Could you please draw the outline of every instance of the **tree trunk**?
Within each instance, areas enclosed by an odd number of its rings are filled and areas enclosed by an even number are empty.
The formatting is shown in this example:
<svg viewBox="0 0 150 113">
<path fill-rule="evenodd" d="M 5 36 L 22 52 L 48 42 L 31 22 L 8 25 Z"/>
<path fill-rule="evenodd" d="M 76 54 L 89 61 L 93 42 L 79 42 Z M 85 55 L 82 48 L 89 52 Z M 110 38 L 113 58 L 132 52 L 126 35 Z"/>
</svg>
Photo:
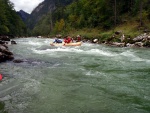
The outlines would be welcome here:
<svg viewBox="0 0 150 113">
<path fill-rule="evenodd" d="M 50 16 L 51 14 L 50 19 L 50 30 L 52 33 L 53 28 L 53 24 L 52 17 L 52 11 L 50 11 Z"/>
<path fill-rule="evenodd" d="M 116 4 L 116 0 L 113 2 L 115 2 L 114 5 L 115 3 L 114 8 L 114 12 L 115 20 L 114 18 L 115 27 L 117 23 L 117 17 Z"/>
<path fill-rule="evenodd" d="M 142 0 L 141 0 L 140 5 L 140 27 L 141 27 L 143 22 L 142 21 L 142 14 L 143 8 L 143 4 Z"/>
</svg>

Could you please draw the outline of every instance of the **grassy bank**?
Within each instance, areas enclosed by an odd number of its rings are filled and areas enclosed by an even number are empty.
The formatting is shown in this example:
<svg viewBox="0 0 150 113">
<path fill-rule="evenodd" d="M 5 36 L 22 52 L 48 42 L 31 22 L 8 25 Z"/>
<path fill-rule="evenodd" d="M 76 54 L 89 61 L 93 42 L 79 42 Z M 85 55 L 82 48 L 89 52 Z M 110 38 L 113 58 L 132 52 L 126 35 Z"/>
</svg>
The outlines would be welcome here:
<svg viewBox="0 0 150 113">
<path fill-rule="evenodd" d="M 143 26 L 140 26 L 139 20 L 136 20 L 136 18 L 132 18 L 128 19 L 125 21 L 121 23 L 123 24 L 118 25 L 115 27 L 108 30 L 105 30 L 101 28 L 91 28 L 75 29 L 71 28 L 67 30 L 63 31 L 59 33 L 57 33 L 62 35 L 62 37 L 63 37 L 67 35 L 70 35 L 72 37 L 76 37 L 78 35 L 82 35 L 80 36 L 86 39 L 95 39 L 95 38 L 99 39 L 100 42 L 104 42 L 110 40 L 115 42 L 116 41 L 120 42 L 120 37 L 121 39 L 122 34 L 124 34 L 126 39 L 131 39 L 144 33 L 144 32 L 146 29 L 149 33 L 150 31 L 150 23 L 149 21 L 145 21 L 145 23 L 143 23 Z M 55 37 L 57 34 L 56 35 L 55 33 L 48 37 Z M 119 35 L 115 35 L 115 32 L 119 32 L 120 33 Z M 114 39 L 110 39 L 114 36 L 116 37 Z"/>
<path fill-rule="evenodd" d="M 117 31 L 121 32 L 121 36 L 123 34 L 127 37 L 133 38 L 145 32 L 143 31 L 146 29 L 150 29 L 150 28 L 146 27 L 149 25 L 150 25 L 150 23 L 147 24 L 147 26 L 141 27 L 139 27 L 139 23 L 135 21 L 129 21 L 131 22 L 127 22 L 120 25 L 116 27 L 111 29 L 112 30 L 104 30 L 96 28 L 88 28 L 80 29 L 76 30 L 76 29 L 70 31 L 70 32 L 64 34 L 67 34 L 73 37 L 73 36 L 77 36 L 78 34 L 87 39 L 97 38 L 103 41 L 104 41 L 113 36 L 116 31 Z"/>
</svg>

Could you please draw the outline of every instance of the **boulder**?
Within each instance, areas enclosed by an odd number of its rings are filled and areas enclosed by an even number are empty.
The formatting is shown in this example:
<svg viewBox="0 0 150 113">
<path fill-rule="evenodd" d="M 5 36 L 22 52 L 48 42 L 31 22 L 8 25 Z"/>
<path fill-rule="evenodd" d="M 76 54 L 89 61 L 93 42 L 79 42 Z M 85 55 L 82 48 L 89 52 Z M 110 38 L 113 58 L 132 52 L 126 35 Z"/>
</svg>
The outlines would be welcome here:
<svg viewBox="0 0 150 113">
<path fill-rule="evenodd" d="M 5 44 L 5 41 L 0 40 L 0 44 Z"/>
<path fill-rule="evenodd" d="M 7 46 L 5 45 L 0 44 L 0 62 L 4 62 L 5 61 L 14 59 L 13 54 L 13 53 L 9 51 Z"/>
<path fill-rule="evenodd" d="M 144 43 L 144 47 L 150 47 L 150 41 L 145 41 Z"/>
<path fill-rule="evenodd" d="M 147 40 L 149 37 L 146 33 L 143 34 L 134 38 L 133 41 L 138 42 Z"/>
<path fill-rule="evenodd" d="M 150 36 L 148 36 L 147 39 L 150 40 Z"/>
<path fill-rule="evenodd" d="M 7 47 L 3 45 L 0 45 L 0 51 L 4 51 L 7 50 Z"/>
<path fill-rule="evenodd" d="M 135 45 L 133 44 L 127 43 L 126 46 L 129 47 L 135 47 Z"/>
<path fill-rule="evenodd" d="M 12 44 L 17 44 L 13 39 L 11 42 L 10 38 L 14 38 L 14 36 L 12 35 L 4 36 L 0 35 L 0 62 L 3 62 L 9 60 L 13 60 L 14 59 L 13 54 L 13 53 L 9 51 L 7 44 L 9 44 L 9 42 Z"/>
<path fill-rule="evenodd" d="M 21 59 L 17 59 L 13 60 L 14 63 L 18 63 L 25 62 Z"/>
<path fill-rule="evenodd" d="M 138 40 L 138 42 L 143 40 L 143 37 L 142 36 L 138 36 L 134 38 L 133 41 L 137 42 Z"/>
<path fill-rule="evenodd" d="M 94 43 L 98 43 L 98 39 L 93 39 L 92 43 L 93 42 Z"/>
<path fill-rule="evenodd" d="M 10 38 L 7 36 L 0 36 L 0 40 L 5 41 L 10 41 Z"/>
<path fill-rule="evenodd" d="M 115 34 L 118 35 L 122 33 L 122 31 L 116 31 Z"/>
<path fill-rule="evenodd" d="M 124 47 L 125 45 L 125 43 L 123 43 L 113 42 L 112 45 L 120 47 Z"/>
<path fill-rule="evenodd" d="M 37 38 L 42 38 L 42 36 L 37 36 Z"/>
<path fill-rule="evenodd" d="M 143 47 L 144 44 L 141 42 L 135 42 L 135 46 L 139 47 Z"/>
<path fill-rule="evenodd" d="M 123 42 L 125 41 L 125 35 L 123 33 L 120 39 L 122 43 Z"/>
<path fill-rule="evenodd" d="M 11 43 L 12 44 L 17 44 L 16 41 L 12 40 Z"/>
</svg>

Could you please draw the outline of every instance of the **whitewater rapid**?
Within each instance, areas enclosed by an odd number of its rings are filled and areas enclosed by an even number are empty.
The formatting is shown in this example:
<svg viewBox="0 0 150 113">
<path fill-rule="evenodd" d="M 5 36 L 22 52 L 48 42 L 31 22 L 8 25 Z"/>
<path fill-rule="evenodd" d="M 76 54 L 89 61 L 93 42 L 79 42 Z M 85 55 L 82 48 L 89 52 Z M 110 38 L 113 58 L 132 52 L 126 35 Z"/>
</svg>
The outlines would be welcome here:
<svg viewBox="0 0 150 113">
<path fill-rule="evenodd" d="M 58 47 L 50 46 L 50 42 L 54 39 L 44 38 L 37 38 L 32 37 L 28 38 L 22 38 L 14 39 L 17 43 L 17 45 L 9 45 L 9 49 L 14 53 L 15 60 L 18 59 L 24 61 L 20 63 L 16 63 L 12 61 L 7 62 L 0 64 L 0 72 L 4 75 L 4 79 L 0 84 L 0 101 L 5 102 L 5 110 L 9 113 L 84 113 L 149 113 L 150 101 L 150 89 L 149 91 L 150 85 L 149 81 L 150 79 L 150 50 L 143 48 L 125 48 L 111 47 L 103 45 L 98 44 L 86 43 L 83 42 L 81 46 L 75 47 Z"/>
</svg>

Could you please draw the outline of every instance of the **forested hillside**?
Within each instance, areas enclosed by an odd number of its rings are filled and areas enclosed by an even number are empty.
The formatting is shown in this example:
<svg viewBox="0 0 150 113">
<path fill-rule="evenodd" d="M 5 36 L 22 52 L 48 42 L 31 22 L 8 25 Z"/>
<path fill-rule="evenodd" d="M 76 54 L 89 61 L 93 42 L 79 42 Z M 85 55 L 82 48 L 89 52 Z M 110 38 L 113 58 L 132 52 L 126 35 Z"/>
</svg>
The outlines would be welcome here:
<svg viewBox="0 0 150 113">
<path fill-rule="evenodd" d="M 110 30 L 122 30 L 128 34 L 133 34 L 137 35 L 138 33 L 137 31 L 147 30 L 148 32 L 150 29 L 150 0 L 126 0 L 128 1 L 120 0 L 62 0 L 45 0 L 41 3 L 34 9 L 29 17 L 25 22 L 28 28 L 28 32 L 25 25 L 19 16 L 17 15 L 13 5 L 9 0 L 0 0 L 0 34 L 10 34 L 18 36 L 22 36 L 28 33 L 28 35 L 32 35 L 36 36 L 39 35 L 48 36 L 52 34 L 65 34 L 76 31 L 81 31 L 88 30 L 83 34 L 88 33 L 86 34 L 90 33 L 89 31 L 97 30 L 95 34 L 97 33 L 99 37 L 99 35 Z M 79 33 L 82 34 L 84 33 Z"/>
<path fill-rule="evenodd" d="M 8 0 L 0 0 L 0 35 L 11 35 L 18 36 L 22 36 L 26 34 L 26 27 L 22 20 L 21 19 L 17 14 L 12 3 Z"/>
<path fill-rule="evenodd" d="M 150 27 L 150 0 L 126 0 L 128 1 L 120 0 L 71 0 L 72 3 L 68 5 L 60 5 L 51 13 L 47 13 L 47 15 L 43 16 L 34 28 L 33 32 L 34 34 L 43 35 L 47 35 L 51 33 L 62 33 L 67 32 L 74 29 L 84 29 L 82 28 L 106 30 L 115 29 L 115 27 L 123 25 L 132 23 L 132 24 L 135 23 L 133 26 L 137 27 L 132 29 L 149 29 Z M 61 0 L 57 0 L 59 1 L 58 4 Z M 47 32 L 44 31 L 47 30 Z M 129 27 L 128 25 L 126 26 Z"/>
<path fill-rule="evenodd" d="M 32 12 L 30 16 L 30 18 L 28 18 L 27 23 L 27 25 L 30 30 L 34 29 L 33 34 L 37 35 L 39 34 L 44 35 L 46 33 L 47 35 L 50 30 L 50 23 L 52 23 L 51 16 L 54 11 L 55 10 L 61 7 L 64 7 L 72 2 L 74 0 L 62 0 L 64 1 L 60 0 L 45 0 L 37 6 Z M 37 26 L 41 26 L 41 29 L 40 30 L 44 28 L 43 26 L 45 26 L 46 30 L 45 28 L 45 31 L 39 33 L 38 29 L 39 31 L 39 28 Z M 35 25 L 39 22 L 39 24 L 35 27 Z M 40 22 L 39 21 L 43 21 L 42 23 Z M 48 19 L 45 19 L 46 18 Z"/>
<path fill-rule="evenodd" d="M 33 29 L 35 25 L 43 16 L 49 12 L 53 11 L 55 8 L 54 0 L 46 0 L 44 1 L 37 6 L 32 12 L 30 16 L 30 18 L 28 18 L 27 23 L 27 25 L 29 29 Z"/>
</svg>

